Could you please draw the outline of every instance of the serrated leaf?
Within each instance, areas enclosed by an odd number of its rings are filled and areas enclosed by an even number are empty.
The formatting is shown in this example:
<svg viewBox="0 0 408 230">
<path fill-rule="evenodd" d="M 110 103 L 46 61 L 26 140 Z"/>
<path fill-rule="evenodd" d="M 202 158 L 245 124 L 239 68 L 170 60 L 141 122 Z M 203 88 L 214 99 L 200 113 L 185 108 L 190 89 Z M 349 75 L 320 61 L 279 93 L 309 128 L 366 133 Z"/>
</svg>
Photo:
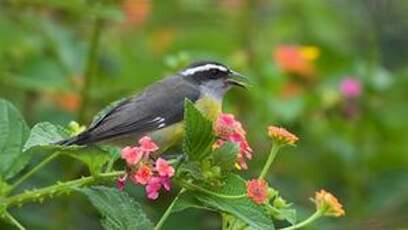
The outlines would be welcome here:
<svg viewBox="0 0 408 230">
<path fill-rule="evenodd" d="M 236 144 L 231 142 L 227 142 L 222 146 L 218 149 L 212 153 L 214 164 L 221 167 L 224 170 L 230 170 L 234 169 L 235 162 L 237 157 L 237 155 L 239 152 L 239 146 Z"/>
<path fill-rule="evenodd" d="M 232 215 L 240 219 L 249 225 L 249 229 L 274 229 L 274 225 L 271 219 L 268 215 L 264 207 L 255 204 L 247 198 L 235 199 L 226 199 L 202 193 L 197 193 L 196 197 L 200 202 L 208 207 L 213 208 L 218 210 Z M 213 191 L 220 194 L 231 195 L 240 195 L 246 192 L 246 185 L 245 180 L 234 174 L 230 174 L 225 181 L 225 185 Z"/>
<path fill-rule="evenodd" d="M 53 144 L 69 137 L 69 131 L 60 126 L 56 126 L 48 122 L 44 122 L 38 124 L 33 127 L 31 131 L 28 139 L 24 147 L 24 152 L 32 154 L 37 153 L 41 153 L 50 154 L 58 151 L 62 154 L 72 157 L 81 161 L 87 165 L 90 172 L 94 175 L 101 171 L 102 168 L 112 157 L 110 153 L 96 146 L 85 147 L 81 146 L 64 146 Z"/>
<path fill-rule="evenodd" d="M 109 188 L 102 186 L 94 186 L 94 187 L 78 189 L 79 191 L 86 195 L 101 214 L 103 218 L 101 222 L 104 229 L 113 230 L 122 230 L 126 229 L 131 230 L 144 230 L 153 229 L 153 224 L 144 213 L 139 203 L 133 200 L 126 192 L 122 192 L 114 188 Z"/>
<path fill-rule="evenodd" d="M 185 134 L 183 146 L 183 150 L 188 156 L 191 161 L 195 161 L 203 159 L 211 153 L 211 146 L 215 138 L 213 134 L 212 126 L 212 122 L 208 119 L 196 108 L 192 102 L 187 99 L 186 98 L 184 107 L 185 115 L 184 113 L 185 130 Z"/>
<path fill-rule="evenodd" d="M 69 132 L 65 129 L 62 127 L 54 125 L 48 122 L 43 122 L 37 124 L 31 129 L 30 134 L 24 146 L 23 150 L 24 152 L 30 149 L 41 146 L 41 147 L 50 146 L 51 148 L 55 148 L 57 146 L 53 144 L 69 137 Z"/>
<path fill-rule="evenodd" d="M 21 115 L 13 105 L 9 102 L 5 100 L 0 98 L 0 178 L 9 179 L 15 175 L 26 166 L 31 157 L 29 154 L 24 154 L 22 150 L 25 142 L 28 136 L 29 130 L 24 120 Z"/>
</svg>

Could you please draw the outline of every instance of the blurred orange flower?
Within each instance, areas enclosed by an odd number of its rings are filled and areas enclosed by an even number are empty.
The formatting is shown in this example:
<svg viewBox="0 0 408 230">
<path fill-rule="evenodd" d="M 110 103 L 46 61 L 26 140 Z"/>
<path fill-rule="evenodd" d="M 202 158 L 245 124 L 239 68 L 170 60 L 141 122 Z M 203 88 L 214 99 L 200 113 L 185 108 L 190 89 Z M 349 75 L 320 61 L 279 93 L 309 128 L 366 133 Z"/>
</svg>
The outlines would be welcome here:
<svg viewBox="0 0 408 230">
<path fill-rule="evenodd" d="M 122 9 L 125 16 L 125 23 L 132 26 L 138 27 L 142 25 L 145 21 L 151 10 L 151 1 L 149 0 L 125 0 L 122 5 Z"/>
<path fill-rule="evenodd" d="M 298 137 L 285 129 L 280 127 L 273 126 L 269 126 L 268 129 L 268 135 L 273 138 L 273 140 L 282 145 L 287 144 L 293 145 L 294 144 L 298 141 Z"/>
<path fill-rule="evenodd" d="M 279 45 L 275 50 L 273 55 L 276 62 L 279 68 L 286 73 L 290 73 L 295 74 L 301 77 L 308 78 L 312 78 L 315 73 L 315 68 L 314 64 L 315 60 L 319 57 L 320 51 L 317 47 L 311 46 L 282 45 Z"/>
<path fill-rule="evenodd" d="M 59 107 L 66 110 L 66 111 L 73 112 L 77 111 L 80 105 L 80 99 L 79 95 L 76 94 L 71 92 L 72 93 L 61 93 L 54 96 L 55 100 L 55 102 L 57 105 Z"/>
<path fill-rule="evenodd" d="M 340 217 L 345 215 L 345 212 L 342 207 L 342 204 L 338 202 L 337 198 L 335 196 L 328 192 L 322 189 L 318 192 L 315 193 L 315 197 L 313 201 L 316 205 L 316 209 L 321 211 L 323 215 L 328 216 Z"/>
</svg>

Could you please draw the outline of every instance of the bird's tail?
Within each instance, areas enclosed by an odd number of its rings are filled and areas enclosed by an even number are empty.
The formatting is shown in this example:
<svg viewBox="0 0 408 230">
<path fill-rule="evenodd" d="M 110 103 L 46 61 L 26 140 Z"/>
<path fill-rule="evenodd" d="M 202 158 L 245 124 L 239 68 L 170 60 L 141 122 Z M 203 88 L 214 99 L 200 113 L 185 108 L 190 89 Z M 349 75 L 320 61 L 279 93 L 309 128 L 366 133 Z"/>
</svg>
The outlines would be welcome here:
<svg viewBox="0 0 408 230">
<path fill-rule="evenodd" d="M 78 136 L 76 136 L 63 140 L 57 142 L 54 144 L 65 146 L 76 145 L 78 141 Z"/>
<path fill-rule="evenodd" d="M 64 146 L 79 145 L 85 145 L 89 144 L 88 136 L 84 134 L 86 134 L 87 133 L 83 133 L 76 136 L 71 137 L 57 142 L 55 144 Z"/>
</svg>

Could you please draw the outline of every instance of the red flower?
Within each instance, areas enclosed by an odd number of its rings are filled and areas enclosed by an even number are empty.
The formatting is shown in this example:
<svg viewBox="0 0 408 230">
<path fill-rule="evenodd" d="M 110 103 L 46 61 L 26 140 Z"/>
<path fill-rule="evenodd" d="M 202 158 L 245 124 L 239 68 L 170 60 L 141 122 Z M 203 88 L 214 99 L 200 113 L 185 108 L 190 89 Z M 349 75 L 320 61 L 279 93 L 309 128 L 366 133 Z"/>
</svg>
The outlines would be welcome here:
<svg viewBox="0 0 408 230">
<path fill-rule="evenodd" d="M 173 176 L 175 171 L 173 167 L 165 160 L 161 158 L 158 158 L 156 162 L 155 167 L 156 171 L 158 172 L 160 176 L 165 177 L 171 177 Z"/>
<path fill-rule="evenodd" d="M 247 195 L 254 203 L 258 204 L 258 205 L 266 202 L 268 197 L 268 187 L 267 182 L 261 179 L 254 179 L 247 182 Z"/>
<path fill-rule="evenodd" d="M 150 153 L 157 151 L 159 148 L 151 138 L 147 136 L 143 136 L 139 141 L 140 147 L 142 151 L 149 154 Z"/>
<path fill-rule="evenodd" d="M 141 159 L 143 155 L 143 153 L 140 148 L 136 147 L 132 147 L 134 148 L 128 146 L 128 147 L 123 148 L 122 151 L 121 158 L 125 160 L 128 166 L 131 166 L 137 164 Z"/>
<path fill-rule="evenodd" d="M 142 165 L 137 171 L 136 173 L 132 175 L 131 179 L 136 183 L 138 183 L 142 185 L 146 185 L 148 181 L 149 181 L 152 176 L 152 171 L 150 167 L 146 165 Z"/>
</svg>

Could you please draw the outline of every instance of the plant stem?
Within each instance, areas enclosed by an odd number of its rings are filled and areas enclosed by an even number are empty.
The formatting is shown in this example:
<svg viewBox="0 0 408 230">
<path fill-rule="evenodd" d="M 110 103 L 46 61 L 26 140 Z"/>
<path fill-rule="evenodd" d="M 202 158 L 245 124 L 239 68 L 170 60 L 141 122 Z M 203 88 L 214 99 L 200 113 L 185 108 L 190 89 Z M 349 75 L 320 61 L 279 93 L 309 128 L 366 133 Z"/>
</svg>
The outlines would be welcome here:
<svg viewBox="0 0 408 230">
<path fill-rule="evenodd" d="M 76 189 L 85 185 L 94 184 L 107 180 L 110 180 L 119 176 L 125 173 L 124 171 L 116 171 L 108 173 L 102 173 L 97 175 L 85 177 L 78 179 L 66 182 L 57 182 L 57 184 L 42 188 L 32 190 L 6 198 L 5 201 L 7 206 L 18 206 L 31 201 L 37 201 L 42 202 L 47 196 L 50 197 L 57 196 L 63 194 L 68 194 Z"/>
<path fill-rule="evenodd" d="M 21 177 L 12 185 L 10 187 L 7 192 L 10 192 L 23 182 L 30 177 L 37 171 L 43 167 L 55 158 L 61 153 L 59 152 L 55 152 L 46 158 L 37 165 L 27 173 Z"/>
<path fill-rule="evenodd" d="M 278 152 L 280 148 L 280 145 L 276 145 L 275 143 L 272 148 L 268 157 L 267 161 L 264 166 L 260 174 L 259 179 L 264 179 L 268 172 Z"/>
<path fill-rule="evenodd" d="M 318 209 L 315 213 L 305 220 L 295 225 L 280 229 L 281 230 L 291 230 L 298 229 L 307 225 L 311 223 L 316 220 L 322 216 L 322 212 L 319 210 Z"/>
<path fill-rule="evenodd" d="M 5 213 L 6 218 L 20 230 L 25 230 L 26 228 L 17 221 L 10 213 L 6 212 Z"/>
<path fill-rule="evenodd" d="M 164 224 L 167 219 L 171 213 L 172 209 L 178 200 L 181 194 L 185 192 L 187 190 L 184 188 L 182 188 L 178 194 L 171 203 L 166 210 L 155 227 L 154 230 L 159 230 Z"/>
<path fill-rule="evenodd" d="M 229 195 L 221 194 L 214 192 L 199 186 L 191 183 L 187 181 L 180 181 L 180 184 L 190 188 L 193 189 L 197 190 L 204 193 L 214 196 L 224 199 L 240 199 L 246 197 L 246 194 L 233 195 Z"/>
<path fill-rule="evenodd" d="M 84 83 L 81 89 L 81 105 L 79 109 L 78 121 L 81 124 L 85 122 L 87 107 L 88 109 L 90 98 L 90 89 L 92 82 L 92 77 L 94 74 L 96 65 L 97 53 L 98 50 L 102 26 L 102 19 L 95 19 L 89 47 L 87 60 L 86 67 L 84 74 Z"/>
</svg>

